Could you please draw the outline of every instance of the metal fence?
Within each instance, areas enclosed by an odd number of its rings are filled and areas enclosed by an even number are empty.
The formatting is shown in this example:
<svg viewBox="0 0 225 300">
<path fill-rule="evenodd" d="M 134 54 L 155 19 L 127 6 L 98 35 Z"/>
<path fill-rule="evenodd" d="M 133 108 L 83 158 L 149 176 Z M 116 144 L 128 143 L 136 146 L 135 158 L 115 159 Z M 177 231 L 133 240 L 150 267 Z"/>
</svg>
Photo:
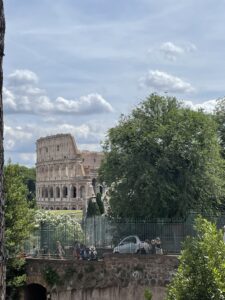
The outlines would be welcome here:
<svg viewBox="0 0 225 300">
<path fill-rule="evenodd" d="M 182 247 L 182 243 L 187 236 L 195 236 L 194 225 L 194 220 L 197 214 L 190 214 L 188 218 L 184 220 L 180 219 L 159 219 L 155 220 L 125 219 L 110 219 L 104 216 L 97 216 L 86 219 L 80 222 L 80 227 L 74 226 L 68 226 L 64 225 L 56 226 L 46 223 L 42 223 L 39 229 L 32 234 L 25 244 L 25 250 L 26 254 L 34 257 L 37 256 L 44 256 L 53 258 L 72 257 L 76 256 L 76 247 L 77 243 L 89 247 L 93 245 L 102 252 L 111 251 L 116 247 L 123 238 L 133 235 L 138 236 L 142 241 L 155 239 L 155 238 L 159 237 L 161 241 L 164 253 L 179 253 Z M 207 216 L 207 219 L 216 223 L 219 229 L 225 225 L 225 215 L 219 216 Z"/>
</svg>

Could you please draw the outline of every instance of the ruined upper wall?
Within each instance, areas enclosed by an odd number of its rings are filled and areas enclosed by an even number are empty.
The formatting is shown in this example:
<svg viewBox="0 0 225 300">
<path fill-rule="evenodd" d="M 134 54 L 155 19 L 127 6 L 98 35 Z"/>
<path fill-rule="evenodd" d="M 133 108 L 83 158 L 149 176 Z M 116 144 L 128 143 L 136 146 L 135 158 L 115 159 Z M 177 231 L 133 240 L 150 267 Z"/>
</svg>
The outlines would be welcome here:
<svg viewBox="0 0 225 300">
<path fill-rule="evenodd" d="M 66 159 L 74 159 L 79 158 L 81 161 L 85 169 L 96 170 L 100 167 L 101 161 L 103 158 L 103 153 L 99 152 L 86 151 L 79 151 L 75 141 L 71 134 L 59 134 L 45 137 L 43 137 L 37 140 L 36 145 L 37 159 L 37 163 L 42 163 L 52 161 L 58 161 Z"/>
<path fill-rule="evenodd" d="M 37 162 L 44 162 L 57 160 L 70 159 L 75 159 L 80 153 L 76 145 L 74 138 L 69 134 L 56 134 L 58 135 L 49 136 L 42 138 L 38 139 L 36 145 L 37 151 Z"/>
<path fill-rule="evenodd" d="M 104 155 L 102 152 L 96 152 L 86 151 L 82 151 L 81 154 L 82 159 L 84 167 L 89 167 L 91 169 L 97 170 L 99 168 Z"/>
</svg>

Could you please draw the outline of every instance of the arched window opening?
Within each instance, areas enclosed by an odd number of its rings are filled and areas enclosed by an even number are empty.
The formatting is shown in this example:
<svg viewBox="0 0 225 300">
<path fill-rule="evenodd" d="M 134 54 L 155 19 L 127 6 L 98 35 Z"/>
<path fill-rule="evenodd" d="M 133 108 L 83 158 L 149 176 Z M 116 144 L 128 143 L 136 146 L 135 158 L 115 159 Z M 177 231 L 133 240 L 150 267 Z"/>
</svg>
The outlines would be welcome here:
<svg viewBox="0 0 225 300">
<path fill-rule="evenodd" d="M 80 189 L 80 198 L 84 198 L 85 194 L 85 190 L 84 186 L 81 186 Z"/>
<path fill-rule="evenodd" d="M 58 208 L 57 206 L 56 210 L 60 210 L 59 206 Z"/>
<path fill-rule="evenodd" d="M 67 198 L 68 196 L 68 189 L 65 185 L 63 188 L 63 198 Z"/>
<path fill-rule="evenodd" d="M 53 192 L 53 187 L 50 187 L 50 192 L 49 190 L 50 194 L 50 198 L 53 198 L 54 197 Z"/>
<path fill-rule="evenodd" d="M 60 188 L 58 187 L 56 187 L 56 198 L 60 198 Z"/>
<path fill-rule="evenodd" d="M 72 186 L 71 189 L 71 196 L 72 198 L 76 198 L 77 197 L 76 188 L 77 187 Z"/>
<path fill-rule="evenodd" d="M 67 210 L 67 207 L 64 207 L 63 210 Z"/>
<path fill-rule="evenodd" d="M 72 207 L 72 210 L 76 210 L 76 208 L 74 207 Z"/>
<path fill-rule="evenodd" d="M 96 186 L 96 182 L 97 182 L 96 178 L 93 178 L 92 181 L 92 185 L 95 192 Z"/>
<path fill-rule="evenodd" d="M 42 198 L 45 198 L 45 188 L 43 186 L 42 191 Z"/>
<path fill-rule="evenodd" d="M 48 198 L 48 188 L 45 188 L 45 198 Z"/>
</svg>

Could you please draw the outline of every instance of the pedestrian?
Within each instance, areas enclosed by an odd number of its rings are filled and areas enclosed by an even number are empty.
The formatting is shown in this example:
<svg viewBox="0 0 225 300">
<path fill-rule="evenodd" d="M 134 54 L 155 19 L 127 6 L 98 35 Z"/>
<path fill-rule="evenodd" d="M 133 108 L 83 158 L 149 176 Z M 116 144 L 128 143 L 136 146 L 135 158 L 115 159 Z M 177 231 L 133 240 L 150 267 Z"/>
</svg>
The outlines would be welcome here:
<svg viewBox="0 0 225 300">
<path fill-rule="evenodd" d="M 57 241 L 56 243 L 57 251 L 57 256 L 61 259 L 63 259 L 63 255 L 65 255 L 65 252 L 60 242 L 61 241 Z"/>
<path fill-rule="evenodd" d="M 37 257 L 38 253 L 38 251 L 35 245 L 33 245 L 33 247 L 31 251 L 31 256 L 33 257 Z"/>
<path fill-rule="evenodd" d="M 93 246 L 91 246 L 90 249 L 89 260 L 97 260 L 97 252 L 95 247 Z"/>
<path fill-rule="evenodd" d="M 155 239 L 152 239 L 151 242 L 151 254 L 155 254 L 156 252 L 156 248 L 155 250 L 156 246 L 156 242 Z"/>
<path fill-rule="evenodd" d="M 79 242 L 76 241 L 74 245 L 73 254 L 73 255 L 78 261 L 80 258 L 80 246 Z"/>
<path fill-rule="evenodd" d="M 163 253 L 161 245 L 161 241 L 159 237 L 157 237 L 155 241 L 155 246 L 156 254 L 158 254 L 162 255 Z"/>
</svg>

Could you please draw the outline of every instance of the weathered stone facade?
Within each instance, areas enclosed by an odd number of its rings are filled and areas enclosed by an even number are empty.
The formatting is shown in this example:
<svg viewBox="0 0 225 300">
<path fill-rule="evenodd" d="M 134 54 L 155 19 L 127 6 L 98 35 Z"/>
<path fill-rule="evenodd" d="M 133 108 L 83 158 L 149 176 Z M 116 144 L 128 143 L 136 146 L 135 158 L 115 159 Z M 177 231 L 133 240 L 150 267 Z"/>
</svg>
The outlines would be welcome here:
<svg viewBox="0 0 225 300">
<path fill-rule="evenodd" d="M 86 209 L 88 201 L 91 197 L 94 197 L 98 189 L 103 189 L 101 185 L 97 185 L 97 171 L 103 157 L 103 153 L 86 151 L 79 151 L 72 135 L 68 134 L 58 134 L 38 139 L 36 145 L 37 160 L 36 165 L 36 196 L 38 207 L 44 209 L 51 209 L 55 210 L 64 209 L 70 209 L 75 210 Z"/>
<path fill-rule="evenodd" d="M 55 260 L 27 259 L 27 285 L 38 284 L 45 288 L 52 300 L 106 300 L 137 300 L 144 299 L 144 292 L 147 287 L 153 292 L 153 300 L 161 300 L 165 299 L 166 288 L 176 271 L 178 266 L 178 259 L 176 256 L 158 255 L 140 255 L 124 254 L 112 255 L 106 255 L 103 261 L 94 262 L 71 260 Z M 55 284 L 49 285 L 44 278 L 44 272 L 51 270 L 60 277 L 59 284 Z"/>
</svg>

